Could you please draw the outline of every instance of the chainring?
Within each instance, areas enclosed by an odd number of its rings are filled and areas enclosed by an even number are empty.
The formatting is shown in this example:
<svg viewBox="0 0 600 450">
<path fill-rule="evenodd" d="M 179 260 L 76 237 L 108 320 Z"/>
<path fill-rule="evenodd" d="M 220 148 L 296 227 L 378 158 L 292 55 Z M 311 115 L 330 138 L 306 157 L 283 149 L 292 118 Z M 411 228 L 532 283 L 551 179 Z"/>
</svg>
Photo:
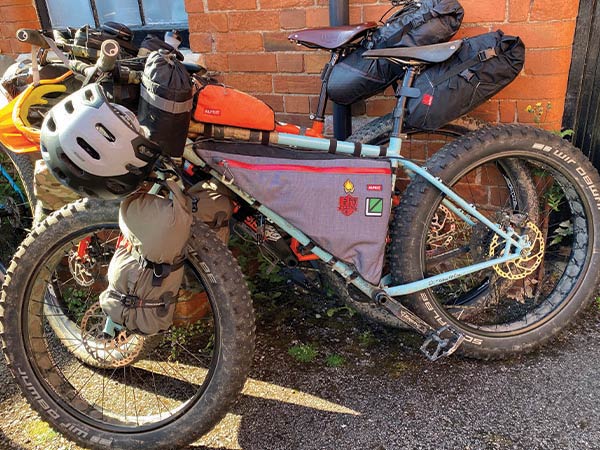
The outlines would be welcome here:
<svg viewBox="0 0 600 450">
<path fill-rule="evenodd" d="M 83 345 L 90 356 L 103 368 L 110 368 L 123 367 L 129 365 L 138 359 L 144 345 L 144 337 L 139 335 L 130 333 L 125 329 L 118 331 L 114 338 L 105 334 L 103 331 L 105 321 L 107 317 L 102 310 L 99 302 L 95 302 L 85 313 L 80 326 Z"/>
</svg>

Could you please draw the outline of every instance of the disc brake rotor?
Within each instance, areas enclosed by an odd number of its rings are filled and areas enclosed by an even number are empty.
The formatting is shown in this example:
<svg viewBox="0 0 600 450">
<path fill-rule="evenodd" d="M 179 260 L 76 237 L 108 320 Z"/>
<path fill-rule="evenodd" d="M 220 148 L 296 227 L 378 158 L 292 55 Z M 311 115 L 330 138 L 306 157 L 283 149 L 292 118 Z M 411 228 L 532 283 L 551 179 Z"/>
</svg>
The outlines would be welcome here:
<svg viewBox="0 0 600 450">
<path fill-rule="evenodd" d="M 127 366 L 136 360 L 142 350 L 144 342 L 143 336 L 132 334 L 124 329 L 118 332 L 114 338 L 108 335 L 103 332 L 106 316 L 101 309 L 99 302 L 95 302 L 85 313 L 80 326 L 83 344 L 88 354 L 94 358 L 103 368 L 111 368 Z"/>
<path fill-rule="evenodd" d="M 493 266 L 496 273 L 504 278 L 512 280 L 520 280 L 534 273 L 540 265 L 544 256 L 545 245 L 543 235 L 539 228 L 532 222 L 528 221 L 523 226 L 520 234 L 526 236 L 528 240 L 529 246 L 523 249 L 520 257 L 511 261 Z M 489 252 L 489 257 L 498 257 L 503 255 L 505 250 L 505 242 L 496 234 L 491 241 Z"/>
<path fill-rule="evenodd" d="M 444 206 L 440 205 L 431 221 L 429 231 L 427 238 L 427 252 L 429 256 L 436 253 L 436 250 L 447 248 L 452 242 L 454 238 L 454 233 L 456 229 L 456 225 L 454 217 L 450 210 Z"/>
<path fill-rule="evenodd" d="M 87 257 L 85 258 L 81 258 L 76 251 L 71 250 L 69 254 L 68 260 L 70 272 L 74 279 L 80 286 L 87 287 L 93 285 L 96 280 L 91 271 L 94 265 L 93 261 Z"/>
</svg>

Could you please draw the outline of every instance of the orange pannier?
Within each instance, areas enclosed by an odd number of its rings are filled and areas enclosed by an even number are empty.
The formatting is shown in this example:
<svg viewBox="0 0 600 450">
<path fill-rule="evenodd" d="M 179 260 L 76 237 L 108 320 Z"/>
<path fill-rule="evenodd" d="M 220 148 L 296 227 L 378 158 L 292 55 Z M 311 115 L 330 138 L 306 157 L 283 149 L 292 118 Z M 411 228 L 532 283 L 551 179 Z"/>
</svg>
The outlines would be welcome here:
<svg viewBox="0 0 600 450">
<path fill-rule="evenodd" d="M 198 122 L 208 123 L 256 130 L 271 131 L 275 130 L 275 123 L 274 112 L 267 104 L 255 97 L 232 88 L 221 85 L 210 84 L 205 86 L 199 91 L 195 108 L 193 114 L 193 119 Z"/>
</svg>

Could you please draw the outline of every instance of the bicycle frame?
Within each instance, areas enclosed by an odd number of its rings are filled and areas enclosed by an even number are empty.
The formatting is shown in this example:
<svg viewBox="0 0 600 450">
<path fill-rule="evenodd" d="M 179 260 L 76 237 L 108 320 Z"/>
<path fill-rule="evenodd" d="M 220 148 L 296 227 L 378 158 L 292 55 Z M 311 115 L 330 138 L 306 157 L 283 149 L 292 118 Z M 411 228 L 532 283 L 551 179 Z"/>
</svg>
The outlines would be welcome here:
<svg viewBox="0 0 600 450">
<path fill-rule="evenodd" d="M 394 129 L 389 145 L 382 156 L 382 147 L 362 144 L 358 153 L 356 143 L 344 141 L 336 141 L 336 153 L 365 157 L 389 159 L 393 168 L 402 168 L 413 176 L 420 176 L 447 197 L 442 202 L 461 219 L 472 227 L 477 223 L 482 223 L 505 241 L 504 250 L 500 256 L 487 261 L 474 264 L 406 284 L 387 286 L 390 280 L 386 278 L 381 279 L 378 286 L 371 284 L 359 275 L 348 265 L 335 259 L 333 255 L 318 246 L 304 233 L 268 207 L 261 205 L 255 208 L 261 213 L 304 246 L 311 245 L 311 252 L 326 263 L 333 263 L 332 269 L 337 272 L 348 282 L 353 284 L 366 295 L 373 299 L 382 292 L 392 297 L 406 295 L 450 281 L 475 272 L 517 259 L 530 244 L 527 236 L 518 236 L 510 226 L 505 230 L 499 225 L 491 221 L 439 179 L 433 176 L 424 168 L 401 155 L 402 141 L 402 126 L 406 97 L 400 93 L 402 88 L 397 91 L 398 102 L 394 112 Z M 326 153 L 330 148 L 332 140 L 293 134 L 278 133 L 277 144 L 289 147 Z M 204 164 L 212 176 L 223 181 L 229 189 L 251 205 L 258 203 L 252 196 L 235 185 L 233 180 L 227 180 L 225 176 Z M 414 78 L 416 69 L 412 66 L 407 68 L 402 87 L 410 87 Z M 395 183 L 395 174 L 391 179 L 393 191 Z"/>
</svg>

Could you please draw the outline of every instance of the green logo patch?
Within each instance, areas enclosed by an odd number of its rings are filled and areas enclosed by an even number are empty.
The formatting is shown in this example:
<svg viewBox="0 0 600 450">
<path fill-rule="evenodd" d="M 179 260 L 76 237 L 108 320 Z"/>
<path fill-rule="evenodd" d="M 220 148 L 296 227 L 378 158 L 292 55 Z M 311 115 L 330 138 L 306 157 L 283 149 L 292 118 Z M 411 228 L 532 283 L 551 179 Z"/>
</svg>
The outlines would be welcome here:
<svg viewBox="0 0 600 450">
<path fill-rule="evenodd" d="M 382 217 L 383 213 L 383 198 L 366 198 L 366 210 L 365 212 L 366 216 Z"/>
</svg>

